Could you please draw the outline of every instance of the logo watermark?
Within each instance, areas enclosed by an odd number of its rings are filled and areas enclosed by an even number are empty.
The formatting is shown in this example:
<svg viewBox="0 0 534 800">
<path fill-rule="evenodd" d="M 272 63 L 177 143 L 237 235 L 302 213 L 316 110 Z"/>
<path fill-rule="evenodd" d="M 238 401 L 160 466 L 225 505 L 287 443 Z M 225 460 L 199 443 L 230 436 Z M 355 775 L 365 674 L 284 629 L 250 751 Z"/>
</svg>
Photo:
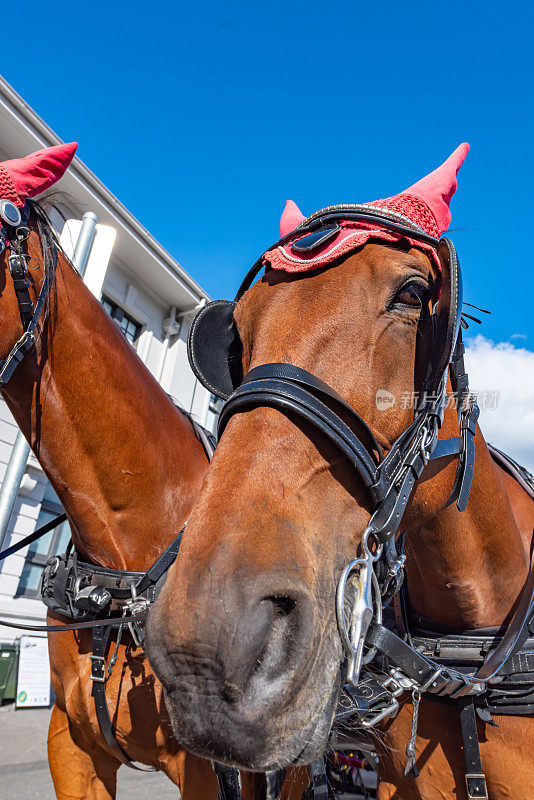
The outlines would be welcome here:
<svg viewBox="0 0 534 800">
<path fill-rule="evenodd" d="M 396 400 L 394 395 L 388 391 L 384 389 L 379 389 L 376 393 L 375 400 L 377 408 L 382 411 L 387 410 L 391 408 L 395 405 Z"/>
<path fill-rule="evenodd" d="M 396 406 L 401 410 L 414 409 L 418 407 L 420 396 L 419 392 L 402 392 L 399 398 L 383 388 L 376 391 L 375 401 L 378 411 L 386 411 Z M 476 402 L 481 410 L 497 410 L 499 403 L 500 393 L 497 389 L 473 391 L 464 399 L 464 404 L 470 402 L 472 397 Z M 447 396 L 446 408 L 454 408 L 457 406 L 458 396 L 457 392 Z M 438 397 L 427 393 L 424 398 L 428 401 L 433 401 L 438 399 Z"/>
</svg>

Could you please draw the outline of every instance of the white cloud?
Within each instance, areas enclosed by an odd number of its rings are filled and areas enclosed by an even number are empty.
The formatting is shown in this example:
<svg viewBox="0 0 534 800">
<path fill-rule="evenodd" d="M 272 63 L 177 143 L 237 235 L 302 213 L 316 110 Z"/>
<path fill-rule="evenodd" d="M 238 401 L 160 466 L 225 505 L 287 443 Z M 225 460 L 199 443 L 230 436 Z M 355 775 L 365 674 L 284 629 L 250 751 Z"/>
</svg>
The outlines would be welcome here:
<svg viewBox="0 0 534 800">
<path fill-rule="evenodd" d="M 506 343 L 495 343 L 479 335 L 467 343 L 466 354 L 466 361 L 470 387 L 474 391 L 485 392 L 499 391 L 495 409 L 489 408 L 486 401 L 486 408 L 481 408 L 480 425 L 486 439 L 508 453 L 531 471 L 534 471 L 534 352 Z M 483 395 L 479 398 L 483 401 Z"/>
</svg>

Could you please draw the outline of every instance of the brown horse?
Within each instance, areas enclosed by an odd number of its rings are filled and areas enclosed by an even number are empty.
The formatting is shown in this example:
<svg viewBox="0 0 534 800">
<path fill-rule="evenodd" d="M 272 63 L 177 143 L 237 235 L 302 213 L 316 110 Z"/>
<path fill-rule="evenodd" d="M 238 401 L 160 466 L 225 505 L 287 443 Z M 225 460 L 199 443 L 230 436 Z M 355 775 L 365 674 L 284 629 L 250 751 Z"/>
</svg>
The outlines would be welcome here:
<svg viewBox="0 0 534 800">
<path fill-rule="evenodd" d="M 148 622 L 149 657 L 165 687 L 166 702 L 176 735 L 190 750 L 256 771 L 309 762 L 325 749 L 340 688 L 342 651 L 335 610 L 336 590 L 342 569 L 357 550 L 372 510 L 370 495 L 349 462 L 317 428 L 291 413 L 257 404 L 230 418 L 192 513 L 182 549 Z M 384 453 L 413 421 L 413 408 L 398 402 L 377 408 L 377 393 L 386 390 L 393 399 L 416 391 L 416 361 L 420 322 L 441 282 L 440 269 L 429 253 L 400 241 L 392 244 L 370 240 L 324 267 L 298 272 L 271 268 L 239 301 L 233 314 L 242 346 L 243 373 L 262 364 L 284 362 L 301 367 L 329 384 L 366 422 Z M 457 472 L 455 456 L 429 463 L 418 482 L 402 521 L 406 542 L 409 600 L 414 611 L 439 623 L 462 629 L 499 625 L 509 619 L 529 572 L 534 506 L 522 488 L 494 462 L 477 427 L 475 476 L 466 513 L 446 504 Z M 416 749 L 420 779 L 402 778 L 412 719 L 412 705 L 405 703 L 397 718 L 385 726 L 379 799 L 467 798 L 457 710 L 422 701 Z M 496 717 L 499 728 L 480 727 L 482 761 L 492 798 L 532 796 L 534 728 L 526 717 Z M 447 408 L 439 438 L 459 435 L 456 410 Z"/>
<path fill-rule="evenodd" d="M 142 570 L 148 568 L 184 525 L 201 485 L 209 461 L 186 415 L 177 410 L 61 252 L 50 294 L 48 308 L 42 316 L 34 349 L 27 353 L 1 392 L 67 512 L 74 544 L 82 560 L 118 569 Z M 52 680 L 56 698 L 51 717 L 48 745 L 50 767 L 58 798 L 114 798 L 119 761 L 111 753 L 100 732 L 95 713 L 90 676 L 91 632 L 50 633 L 49 644 Z M 119 743 L 130 758 L 164 771 L 179 787 L 183 798 L 216 798 L 217 784 L 209 763 L 184 751 L 173 737 L 159 683 L 142 651 L 136 649 L 128 634 L 120 646 L 116 667 L 107 684 L 108 703 Z M 41 209 L 35 205 L 30 221 L 31 231 L 24 249 L 29 255 L 30 294 L 34 304 L 45 278 L 45 254 L 53 245 L 53 234 Z M 6 250 L 1 258 L 0 355 L 4 358 L 23 332 Z M 64 619 L 49 617 L 49 622 L 69 622 Z"/>
</svg>

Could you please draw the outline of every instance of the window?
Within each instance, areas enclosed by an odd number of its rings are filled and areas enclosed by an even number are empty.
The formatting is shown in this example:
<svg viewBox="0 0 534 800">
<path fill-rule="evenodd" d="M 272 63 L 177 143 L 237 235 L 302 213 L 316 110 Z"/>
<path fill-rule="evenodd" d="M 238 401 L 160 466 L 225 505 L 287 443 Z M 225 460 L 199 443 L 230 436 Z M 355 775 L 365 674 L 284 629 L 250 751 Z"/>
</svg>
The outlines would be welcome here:
<svg viewBox="0 0 534 800">
<path fill-rule="evenodd" d="M 102 306 L 115 322 L 131 344 L 135 347 L 136 343 L 141 331 L 141 325 L 114 302 L 104 296 L 102 299 Z"/>
<path fill-rule="evenodd" d="M 209 407 L 209 411 L 215 415 L 218 415 L 220 412 L 224 403 L 223 399 L 220 398 L 213 394 L 211 394 L 210 397 Z"/>
<path fill-rule="evenodd" d="M 30 545 L 19 581 L 15 597 L 22 596 L 36 598 L 40 596 L 39 588 L 42 570 L 48 558 L 65 551 L 71 535 L 70 527 L 68 521 L 48 533 Z M 63 512 L 59 499 L 50 484 L 47 484 L 40 511 L 35 528 L 41 527 Z"/>
</svg>

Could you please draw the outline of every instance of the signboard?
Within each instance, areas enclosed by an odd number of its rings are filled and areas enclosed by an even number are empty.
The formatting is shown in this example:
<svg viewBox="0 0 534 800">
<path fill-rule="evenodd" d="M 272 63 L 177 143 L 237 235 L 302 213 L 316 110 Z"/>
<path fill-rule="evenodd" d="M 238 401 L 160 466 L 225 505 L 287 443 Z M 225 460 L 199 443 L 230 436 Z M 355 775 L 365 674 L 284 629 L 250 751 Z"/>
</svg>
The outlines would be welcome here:
<svg viewBox="0 0 534 800">
<path fill-rule="evenodd" d="M 28 636 L 24 635 L 20 637 L 16 703 L 16 708 L 50 706 L 50 673 L 48 653 L 48 643 L 46 637 Z"/>
</svg>

